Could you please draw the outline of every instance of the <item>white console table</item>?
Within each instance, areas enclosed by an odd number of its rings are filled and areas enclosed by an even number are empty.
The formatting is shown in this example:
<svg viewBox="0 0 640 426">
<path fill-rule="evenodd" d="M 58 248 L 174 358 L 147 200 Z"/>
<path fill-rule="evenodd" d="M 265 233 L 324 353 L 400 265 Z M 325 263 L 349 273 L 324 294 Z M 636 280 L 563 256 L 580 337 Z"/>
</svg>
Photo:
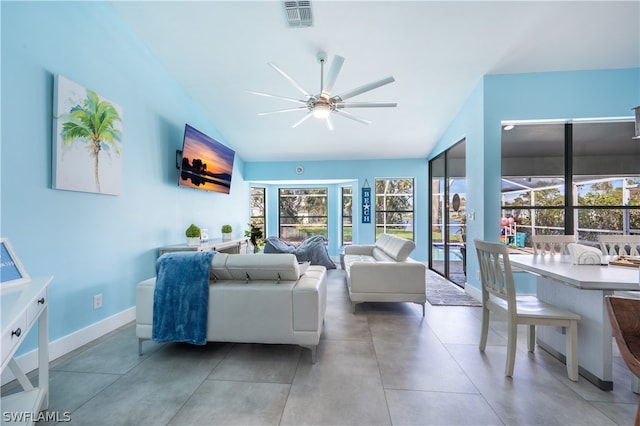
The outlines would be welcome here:
<svg viewBox="0 0 640 426">
<path fill-rule="evenodd" d="M 209 240 L 198 245 L 191 246 L 186 244 L 167 246 L 159 248 L 159 256 L 169 252 L 184 251 L 215 251 L 236 254 L 248 254 L 248 238 L 240 238 L 229 240 L 215 239 Z"/>
<path fill-rule="evenodd" d="M 2 413 L 32 413 L 33 418 L 26 416 L 20 421 L 11 423 L 20 424 L 31 424 L 39 412 L 48 408 L 49 396 L 49 372 L 48 368 L 49 358 L 48 333 L 48 299 L 47 288 L 53 277 L 33 278 L 31 282 L 7 289 L 0 296 L 2 313 L 1 311 L 2 344 L 0 351 L 2 360 L 1 371 L 8 367 L 21 385 L 23 391 L 2 397 Z M 38 327 L 38 387 L 34 387 L 30 380 L 20 368 L 13 356 L 37 321 Z"/>
</svg>

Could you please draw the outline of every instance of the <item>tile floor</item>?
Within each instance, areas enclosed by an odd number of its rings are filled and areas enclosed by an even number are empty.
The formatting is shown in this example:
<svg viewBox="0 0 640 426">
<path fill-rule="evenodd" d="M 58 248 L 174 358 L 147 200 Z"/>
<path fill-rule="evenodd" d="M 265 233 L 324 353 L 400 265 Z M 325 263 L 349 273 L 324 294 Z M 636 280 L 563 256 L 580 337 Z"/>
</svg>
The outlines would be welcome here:
<svg viewBox="0 0 640 426">
<path fill-rule="evenodd" d="M 630 391 L 631 376 L 620 357 L 615 358 L 613 392 L 603 392 L 582 378 L 577 384 L 567 379 L 565 366 L 540 349 L 533 355 L 527 353 L 523 327 L 519 340 L 515 372 L 513 379 L 504 377 L 506 323 L 492 320 L 487 351 L 482 355 L 478 350 L 480 307 L 428 306 L 424 319 L 418 304 L 362 304 L 352 315 L 342 270 L 331 270 L 329 274 L 329 298 L 324 332 L 318 351 L 316 364 L 310 364 L 310 350 L 288 345 L 262 345 L 210 343 L 205 346 L 144 343 L 144 356 L 138 357 L 134 325 L 130 324 L 53 362 L 51 368 L 50 411 L 70 412 L 71 425 L 256 425 L 313 425 L 588 425 L 633 424 L 638 396 Z"/>
</svg>

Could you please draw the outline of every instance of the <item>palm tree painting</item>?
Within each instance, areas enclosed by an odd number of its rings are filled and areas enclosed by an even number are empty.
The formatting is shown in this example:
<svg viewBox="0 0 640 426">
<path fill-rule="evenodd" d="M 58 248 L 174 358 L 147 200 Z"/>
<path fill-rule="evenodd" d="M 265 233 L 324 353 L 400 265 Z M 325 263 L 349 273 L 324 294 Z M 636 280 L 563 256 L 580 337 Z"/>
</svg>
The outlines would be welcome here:
<svg viewBox="0 0 640 426">
<path fill-rule="evenodd" d="M 103 98 L 96 93 L 62 76 L 56 76 L 54 99 L 55 133 L 53 164 L 53 188 L 59 189 L 115 195 L 119 195 L 121 184 L 121 163 L 122 111 L 119 106 Z"/>
</svg>

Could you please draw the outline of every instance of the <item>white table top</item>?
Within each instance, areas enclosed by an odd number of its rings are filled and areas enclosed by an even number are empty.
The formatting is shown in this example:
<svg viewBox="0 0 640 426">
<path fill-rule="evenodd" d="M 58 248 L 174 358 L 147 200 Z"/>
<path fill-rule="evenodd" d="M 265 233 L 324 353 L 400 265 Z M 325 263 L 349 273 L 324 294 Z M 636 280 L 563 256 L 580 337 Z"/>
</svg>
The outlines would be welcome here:
<svg viewBox="0 0 640 426">
<path fill-rule="evenodd" d="M 558 281 L 564 284 L 587 290 L 640 290 L 640 270 L 636 268 L 608 265 L 604 266 L 598 265 L 574 265 L 569 255 L 562 256 L 515 254 L 510 256 L 511 266 Z"/>
</svg>

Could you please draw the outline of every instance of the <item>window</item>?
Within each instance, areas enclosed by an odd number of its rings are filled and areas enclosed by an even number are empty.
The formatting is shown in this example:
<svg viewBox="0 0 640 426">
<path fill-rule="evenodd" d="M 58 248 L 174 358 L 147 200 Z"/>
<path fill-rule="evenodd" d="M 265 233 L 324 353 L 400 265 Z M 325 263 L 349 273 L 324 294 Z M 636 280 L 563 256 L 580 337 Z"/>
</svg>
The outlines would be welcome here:
<svg viewBox="0 0 640 426">
<path fill-rule="evenodd" d="M 523 124 L 502 132 L 502 206 L 503 218 L 513 218 L 516 226 L 516 235 L 507 241 L 516 245 L 531 247 L 531 234 L 577 234 L 579 240 L 596 242 L 599 234 L 629 234 L 640 233 L 640 154 L 640 145 L 631 139 L 634 133 L 634 122 L 595 122 Z"/>
<path fill-rule="evenodd" d="M 589 241 L 597 241 L 598 234 L 640 234 L 640 144 L 631 138 L 635 132 L 633 122 L 614 122 L 612 123 L 577 123 L 572 126 L 573 207 L 574 205 L 573 221 L 580 240 Z"/>
<path fill-rule="evenodd" d="M 263 235 L 267 235 L 265 227 L 266 219 L 266 215 L 265 202 L 266 198 L 265 193 L 265 188 L 257 187 L 250 187 L 250 209 L 251 207 L 250 217 L 251 223 L 262 227 Z"/>
<path fill-rule="evenodd" d="M 376 179 L 375 184 L 375 213 L 376 239 L 383 233 L 389 233 L 404 238 L 414 240 L 414 216 L 413 203 L 414 197 L 413 186 L 414 188 L 413 179 Z"/>
<path fill-rule="evenodd" d="M 342 187 L 342 245 L 348 245 L 352 244 L 352 201 L 353 197 L 352 192 L 353 191 L 351 186 Z"/>
<path fill-rule="evenodd" d="M 328 211 L 327 206 L 328 192 L 327 188 L 279 188 L 279 237 L 283 240 L 293 242 L 299 242 L 314 235 L 328 236 Z"/>
</svg>

